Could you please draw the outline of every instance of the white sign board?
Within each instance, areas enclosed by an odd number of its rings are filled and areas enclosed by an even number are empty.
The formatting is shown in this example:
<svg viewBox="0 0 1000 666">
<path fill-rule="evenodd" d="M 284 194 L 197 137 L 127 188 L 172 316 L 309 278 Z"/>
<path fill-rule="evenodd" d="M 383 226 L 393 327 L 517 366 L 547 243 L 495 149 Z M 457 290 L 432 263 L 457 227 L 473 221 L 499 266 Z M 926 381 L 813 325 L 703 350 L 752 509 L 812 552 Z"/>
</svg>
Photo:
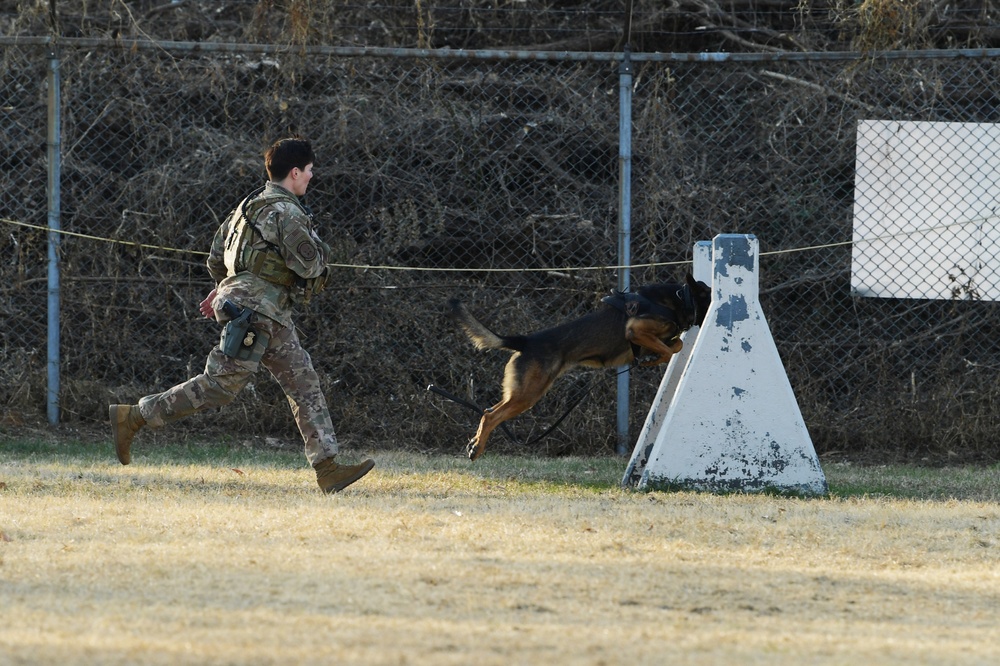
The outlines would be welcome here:
<svg viewBox="0 0 1000 666">
<path fill-rule="evenodd" d="M 852 275 L 852 291 L 858 296 L 895 298 L 1000 300 L 1000 131 L 1000 125 L 971 123 L 913 122 L 860 120 L 857 130 Z"/>
</svg>

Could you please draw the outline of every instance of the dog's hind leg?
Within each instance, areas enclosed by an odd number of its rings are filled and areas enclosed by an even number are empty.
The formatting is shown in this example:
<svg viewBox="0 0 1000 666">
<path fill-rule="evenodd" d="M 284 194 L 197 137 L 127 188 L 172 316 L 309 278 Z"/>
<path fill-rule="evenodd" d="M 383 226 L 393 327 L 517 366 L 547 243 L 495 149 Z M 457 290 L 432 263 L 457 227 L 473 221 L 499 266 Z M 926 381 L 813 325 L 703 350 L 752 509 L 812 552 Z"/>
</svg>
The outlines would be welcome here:
<svg viewBox="0 0 1000 666">
<path fill-rule="evenodd" d="M 515 417 L 529 409 L 549 390 L 556 377 L 546 369 L 515 354 L 507 364 L 504 381 L 504 399 L 495 405 L 485 410 L 479 424 L 478 431 L 467 446 L 467 453 L 470 460 L 474 461 L 482 455 L 491 434 L 500 424 Z"/>
<path fill-rule="evenodd" d="M 480 457 L 485 450 L 487 442 L 493 431 L 502 423 L 515 417 L 530 408 L 531 404 L 526 404 L 519 401 L 515 402 L 505 400 L 485 410 L 481 420 L 476 434 L 467 446 L 467 452 L 469 459 L 473 461 Z"/>
</svg>

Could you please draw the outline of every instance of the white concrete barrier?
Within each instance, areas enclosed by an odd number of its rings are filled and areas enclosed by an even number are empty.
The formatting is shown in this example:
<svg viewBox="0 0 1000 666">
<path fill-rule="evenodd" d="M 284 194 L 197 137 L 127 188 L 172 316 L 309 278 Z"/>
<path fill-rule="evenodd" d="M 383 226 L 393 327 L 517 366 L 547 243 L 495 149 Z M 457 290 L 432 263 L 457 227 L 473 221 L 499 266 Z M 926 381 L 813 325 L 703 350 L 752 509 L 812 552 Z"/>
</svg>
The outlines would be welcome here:
<svg viewBox="0 0 1000 666">
<path fill-rule="evenodd" d="M 827 483 L 759 302 L 759 247 L 755 236 L 727 234 L 715 237 L 712 246 L 712 275 L 713 301 L 673 390 L 664 389 L 662 398 L 670 400 L 666 408 L 654 402 L 640 438 L 622 485 L 644 489 L 692 489 L 719 492 L 777 492 L 807 495 L 826 494 Z"/>
<path fill-rule="evenodd" d="M 681 377 L 687 366 L 700 327 L 695 326 L 682 334 L 683 348 L 669 360 L 652 406 L 647 415 L 622 481 L 622 487 L 636 487 L 644 470 L 660 427 L 677 390 Z M 692 274 L 695 279 L 712 285 L 712 241 L 698 241 L 693 248 Z"/>
</svg>

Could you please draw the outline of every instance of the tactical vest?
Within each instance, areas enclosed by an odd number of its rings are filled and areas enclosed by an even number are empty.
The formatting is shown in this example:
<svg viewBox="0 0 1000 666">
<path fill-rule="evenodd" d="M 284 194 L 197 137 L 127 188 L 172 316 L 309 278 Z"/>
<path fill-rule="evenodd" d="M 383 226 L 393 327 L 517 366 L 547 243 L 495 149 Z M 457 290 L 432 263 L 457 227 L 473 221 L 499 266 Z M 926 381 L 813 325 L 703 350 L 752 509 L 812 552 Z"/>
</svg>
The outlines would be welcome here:
<svg viewBox="0 0 1000 666">
<path fill-rule="evenodd" d="M 301 208 L 301 204 L 294 198 L 280 193 L 266 197 L 258 196 L 263 188 L 249 195 L 231 215 L 236 218 L 233 222 L 225 243 L 224 260 L 228 272 L 231 276 L 243 272 L 249 272 L 269 282 L 287 287 L 291 287 L 301 282 L 301 278 L 288 267 L 277 246 L 265 241 L 267 245 L 263 250 L 252 247 L 254 233 L 263 241 L 263 236 L 256 225 L 256 220 L 263 208 L 280 201 L 287 201 Z"/>
</svg>

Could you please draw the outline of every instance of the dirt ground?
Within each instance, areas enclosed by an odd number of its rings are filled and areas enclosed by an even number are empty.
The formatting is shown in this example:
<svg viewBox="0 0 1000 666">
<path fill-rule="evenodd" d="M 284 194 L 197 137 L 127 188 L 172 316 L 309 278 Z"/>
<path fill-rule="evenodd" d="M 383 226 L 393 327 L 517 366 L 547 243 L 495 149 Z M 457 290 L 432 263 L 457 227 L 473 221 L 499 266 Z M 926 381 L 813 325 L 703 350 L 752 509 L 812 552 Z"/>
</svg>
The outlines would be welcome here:
<svg viewBox="0 0 1000 666">
<path fill-rule="evenodd" d="M 294 460 L 180 462 L 140 456 L 130 468 L 110 460 L 68 461 L 0 454 L 0 664 L 284 664 L 311 663 L 416 664 L 859 664 L 984 664 L 1000 662 L 1000 505 L 994 501 L 897 499 L 867 496 L 794 499 L 760 496 L 625 492 L 601 483 L 621 473 L 622 460 L 557 462 L 579 466 L 572 476 L 549 482 L 525 470 L 534 463 L 513 459 L 498 467 L 476 467 L 461 459 L 387 453 L 367 480 L 336 496 L 319 495 L 309 470 Z"/>
</svg>

